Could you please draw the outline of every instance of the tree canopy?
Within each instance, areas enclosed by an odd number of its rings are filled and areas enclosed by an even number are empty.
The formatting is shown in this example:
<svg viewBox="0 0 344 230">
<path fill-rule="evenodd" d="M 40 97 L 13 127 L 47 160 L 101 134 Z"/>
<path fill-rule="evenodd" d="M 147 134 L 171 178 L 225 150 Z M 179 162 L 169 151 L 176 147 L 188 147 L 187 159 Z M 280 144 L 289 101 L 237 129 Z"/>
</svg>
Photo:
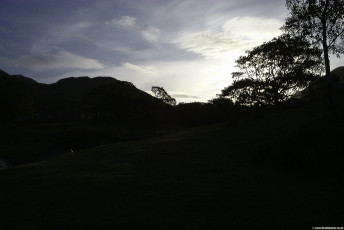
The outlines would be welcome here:
<svg viewBox="0 0 344 230">
<path fill-rule="evenodd" d="M 165 90 L 165 89 L 161 87 L 153 86 L 151 89 L 151 90 L 154 94 L 156 98 L 160 99 L 164 102 L 168 104 L 173 105 L 173 106 L 176 105 L 176 100 L 169 95 Z"/>
<path fill-rule="evenodd" d="M 286 0 L 286 5 L 289 11 L 289 15 L 286 19 L 285 25 L 283 27 L 284 31 L 294 36 L 302 36 L 314 44 L 322 47 L 323 51 L 325 68 L 326 70 L 327 82 L 329 86 L 330 94 L 332 103 L 333 103 L 333 99 L 331 95 L 332 81 L 330 73 L 330 65 L 329 54 L 331 53 L 336 54 L 338 58 L 339 55 L 344 53 L 344 0 Z"/>
<path fill-rule="evenodd" d="M 308 86 L 312 81 L 316 79 L 321 71 L 321 51 L 311 46 L 311 44 L 301 37 L 292 37 L 288 35 L 283 35 L 245 52 L 246 56 L 240 56 L 236 63 L 239 71 L 232 73 L 233 84 L 222 90 L 221 97 L 228 97 L 234 101 L 237 105 L 254 106 L 277 106 L 292 96 L 296 91 L 301 90 Z"/>
</svg>

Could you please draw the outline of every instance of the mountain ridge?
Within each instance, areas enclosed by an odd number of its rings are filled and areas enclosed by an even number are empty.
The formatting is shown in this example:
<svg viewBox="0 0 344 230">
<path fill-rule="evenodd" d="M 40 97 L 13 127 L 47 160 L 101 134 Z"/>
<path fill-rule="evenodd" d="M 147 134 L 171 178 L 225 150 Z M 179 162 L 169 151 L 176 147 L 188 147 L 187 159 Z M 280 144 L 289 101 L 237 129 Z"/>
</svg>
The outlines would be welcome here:
<svg viewBox="0 0 344 230">
<path fill-rule="evenodd" d="M 113 117 L 118 117 L 117 114 L 126 113 L 134 113 L 134 111 L 141 111 L 148 109 L 159 110 L 160 107 L 164 106 L 161 101 L 149 94 L 135 87 L 132 83 L 115 79 L 117 78 L 100 76 L 92 78 L 87 76 L 63 78 L 54 83 L 48 84 L 40 83 L 30 78 L 20 75 L 12 75 L 0 70 L 0 78 L 3 89 L 0 95 L 4 98 L 1 102 L 5 115 L 0 116 L 0 120 L 7 120 L 11 117 L 17 117 L 16 120 L 34 119 L 51 121 L 58 120 L 78 120 L 84 112 L 88 112 L 97 113 L 93 108 L 100 108 L 96 103 L 103 105 L 102 111 L 111 111 Z M 25 107 L 27 112 L 20 108 L 20 106 Z M 119 117 L 125 117 L 123 114 Z M 30 111 L 30 116 L 27 111 Z"/>
</svg>

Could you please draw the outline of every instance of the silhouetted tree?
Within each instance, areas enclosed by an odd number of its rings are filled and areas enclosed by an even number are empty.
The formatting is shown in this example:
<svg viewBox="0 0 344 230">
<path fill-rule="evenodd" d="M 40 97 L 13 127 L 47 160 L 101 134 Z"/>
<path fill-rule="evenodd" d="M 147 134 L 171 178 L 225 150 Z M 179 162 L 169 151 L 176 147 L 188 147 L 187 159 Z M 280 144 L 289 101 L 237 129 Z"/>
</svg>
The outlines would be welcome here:
<svg viewBox="0 0 344 230">
<path fill-rule="evenodd" d="M 236 62 L 236 66 L 240 71 L 232 73 L 233 84 L 222 90 L 221 97 L 228 97 L 234 101 L 237 105 L 252 106 L 277 106 L 286 100 L 298 90 L 301 90 L 308 86 L 317 76 L 321 70 L 321 51 L 311 46 L 309 42 L 299 37 L 291 37 L 288 35 L 283 35 L 252 49 L 251 51 L 246 51 L 247 56 L 240 56 Z"/>
<path fill-rule="evenodd" d="M 286 0 L 286 6 L 290 12 L 283 29 L 287 32 L 293 35 L 303 36 L 313 43 L 319 46 L 322 46 L 324 58 L 324 62 L 326 71 L 326 76 L 330 99 L 330 104 L 334 105 L 332 81 L 330 73 L 330 66 L 329 53 L 331 52 L 339 57 L 339 55 L 344 53 L 344 0 Z"/>
<path fill-rule="evenodd" d="M 164 102 L 171 105 L 175 106 L 176 104 L 176 100 L 169 95 L 164 89 L 165 88 L 154 86 L 151 89 L 151 90 L 154 94 L 156 98 L 160 99 Z"/>
</svg>

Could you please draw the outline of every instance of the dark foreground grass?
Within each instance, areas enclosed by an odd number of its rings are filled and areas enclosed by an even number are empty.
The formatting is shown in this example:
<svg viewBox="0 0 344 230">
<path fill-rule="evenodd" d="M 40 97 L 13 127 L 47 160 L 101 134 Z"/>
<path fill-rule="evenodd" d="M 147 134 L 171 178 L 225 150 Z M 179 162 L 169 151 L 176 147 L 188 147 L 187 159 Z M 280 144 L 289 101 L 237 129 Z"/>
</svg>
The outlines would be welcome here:
<svg viewBox="0 0 344 230">
<path fill-rule="evenodd" d="M 4 158 L 12 165 L 20 165 L 35 162 L 49 157 L 54 152 L 68 151 L 70 150 L 77 151 L 99 145 L 140 139 L 156 135 L 162 133 L 169 133 L 176 129 L 172 127 L 159 127 L 149 128 L 142 126 L 136 126 L 128 123 L 120 124 L 112 122 L 88 121 L 76 121 L 74 122 L 40 123 L 0 123 L 0 158 Z"/>
<path fill-rule="evenodd" d="M 329 130 L 336 133 L 335 137 L 342 138 L 338 125 L 341 121 L 342 113 L 312 113 L 313 108 L 303 110 L 297 109 L 267 116 L 260 120 L 242 121 L 236 126 L 224 124 L 193 129 L 173 134 L 136 141 L 100 146 L 68 154 L 49 160 L 0 171 L 0 208 L 1 214 L 0 229 L 202 229 L 310 229 L 316 226 L 344 226 L 343 198 L 344 190 L 341 176 L 336 174 L 338 170 L 322 170 L 316 167 L 297 166 L 299 149 L 305 149 L 304 142 L 289 143 L 295 136 L 302 139 L 302 130 L 307 133 Z M 289 152 L 296 159 L 283 162 Z M 343 145 L 339 143 L 329 151 L 335 151 Z M 324 142 L 326 146 L 332 146 L 333 142 Z M 319 158 L 319 153 L 315 150 L 315 156 Z M 332 118 L 329 125 L 328 117 Z"/>
</svg>

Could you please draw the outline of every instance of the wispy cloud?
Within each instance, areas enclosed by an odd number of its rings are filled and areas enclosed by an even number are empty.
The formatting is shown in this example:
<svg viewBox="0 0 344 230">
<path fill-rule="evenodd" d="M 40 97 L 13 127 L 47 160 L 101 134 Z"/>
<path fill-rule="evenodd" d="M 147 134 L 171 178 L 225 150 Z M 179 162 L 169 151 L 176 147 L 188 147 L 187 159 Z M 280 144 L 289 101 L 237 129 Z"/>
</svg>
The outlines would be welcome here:
<svg viewBox="0 0 344 230">
<path fill-rule="evenodd" d="M 153 66 L 139 66 L 128 62 L 124 62 L 126 63 L 123 63 L 123 65 L 125 68 L 137 71 L 142 74 L 146 74 L 150 75 L 157 76 L 157 71 L 155 67 Z"/>
<path fill-rule="evenodd" d="M 112 26 L 123 29 L 128 29 L 135 28 L 135 32 L 136 32 L 140 33 L 143 38 L 147 41 L 151 43 L 155 43 L 158 42 L 160 34 L 160 30 L 157 28 L 153 26 L 149 26 L 143 29 L 141 26 L 136 24 L 136 20 L 138 20 L 134 17 L 128 16 L 120 16 L 122 17 L 115 18 L 108 22 L 106 22 L 106 24 Z"/>
<path fill-rule="evenodd" d="M 157 28 L 153 26 L 148 26 L 150 27 L 145 28 L 147 29 L 141 30 L 141 35 L 142 33 L 143 38 L 149 42 L 155 43 L 153 42 L 158 42 L 158 41 L 160 34 L 160 30 Z"/>
<path fill-rule="evenodd" d="M 247 40 L 253 43 L 266 41 L 281 34 L 280 28 L 282 27 L 283 23 L 282 21 L 275 19 L 264 18 L 250 17 L 237 17 L 228 20 L 223 24 L 222 29 L 224 34 L 227 34 L 233 37 L 234 36 L 239 39 Z"/>
<path fill-rule="evenodd" d="M 93 26 L 93 23 L 86 21 L 80 21 L 73 23 L 69 23 L 61 25 L 58 25 L 49 29 L 45 34 L 45 35 L 39 38 L 32 44 L 30 52 L 36 54 L 50 52 L 57 47 L 62 44 L 69 41 L 76 40 L 89 40 L 89 39 L 85 30 Z"/>
<path fill-rule="evenodd" d="M 1 58 L 7 65 L 16 67 L 25 68 L 31 70 L 40 72 L 41 71 L 56 69 L 65 69 L 63 68 L 72 69 L 100 69 L 104 68 L 103 64 L 96 60 L 95 59 L 87 58 L 69 52 L 67 51 L 61 50 L 54 54 L 45 54 L 26 56 L 19 57 L 18 59 L 13 59 Z"/>
<path fill-rule="evenodd" d="M 247 42 L 233 38 L 223 33 L 212 33 L 209 31 L 203 31 L 205 32 L 194 33 L 186 36 L 182 38 L 182 41 L 178 45 L 180 48 L 199 54 L 207 58 L 221 58 L 229 52 L 240 51 L 248 47 Z"/>
<path fill-rule="evenodd" d="M 178 39 L 176 43 L 181 48 L 201 55 L 207 58 L 224 58 L 234 52 L 242 52 L 260 44 L 281 34 L 279 29 L 282 25 L 281 21 L 274 19 L 267 19 L 251 17 L 235 17 L 237 18 L 230 19 L 224 22 L 219 32 L 205 31 L 187 34 Z"/>
<path fill-rule="evenodd" d="M 172 97 L 174 97 L 184 99 L 201 99 L 201 97 L 197 96 L 190 95 L 184 94 L 173 93 L 172 95 L 171 93 Z"/>
<path fill-rule="evenodd" d="M 127 16 L 120 16 L 122 17 L 115 18 L 111 20 L 112 21 L 106 23 L 106 24 L 121 28 L 131 28 L 135 26 L 136 24 L 136 19 L 135 17 Z"/>
</svg>

